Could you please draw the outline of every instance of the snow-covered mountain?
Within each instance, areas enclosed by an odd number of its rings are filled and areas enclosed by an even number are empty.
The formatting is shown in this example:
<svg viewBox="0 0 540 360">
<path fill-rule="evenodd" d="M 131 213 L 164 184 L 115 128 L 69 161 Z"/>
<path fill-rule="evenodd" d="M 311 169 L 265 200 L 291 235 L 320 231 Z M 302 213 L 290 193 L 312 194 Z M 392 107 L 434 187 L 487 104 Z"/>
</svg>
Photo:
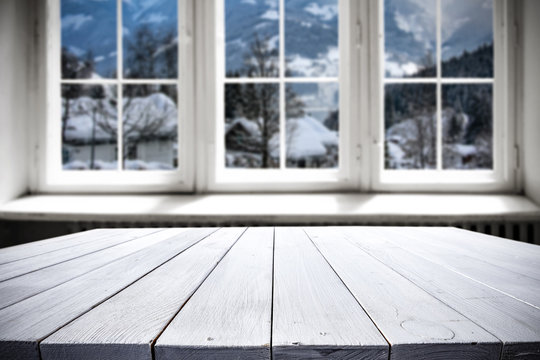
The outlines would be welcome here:
<svg viewBox="0 0 540 360">
<path fill-rule="evenodd" d="M 293 76 L 338 76 L 338 47 L 338 0 L 287 0 L 285 7 L 285 53 L 289 74 Z M 226 33 L 226 66 L 227 72 L 242 71 L 245 61 L 245 57 L 250 55 L 250 46 L 253 42 L 256 34 L 259 38 L 268 39 L 269 46 L 274 49 L 279 49 L 279 16 L 280 12 L 278 0 L 226 0 L 226 15 L 225 19 Z"/>
</svg>

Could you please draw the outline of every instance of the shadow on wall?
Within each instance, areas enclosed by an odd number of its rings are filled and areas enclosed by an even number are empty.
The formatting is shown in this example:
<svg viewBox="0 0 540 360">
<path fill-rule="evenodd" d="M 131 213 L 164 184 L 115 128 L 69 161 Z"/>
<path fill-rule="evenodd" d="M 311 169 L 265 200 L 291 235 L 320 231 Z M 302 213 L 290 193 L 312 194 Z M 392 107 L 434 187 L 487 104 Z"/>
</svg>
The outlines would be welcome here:
<svg viewBox="0 0 540 360">
<path fill-rule="evenodd" d="M 266 226 L 270 224 L 254 223 L 246 223 L 245 220 L 223 222 L 208 220 L 204 222 L 190 223 L 158 222 L 105 222 L 95 221 L 91 222 L 73 221 L 21 221 L 1 220 L 0 225 L 0 248 L 16 245 L 98 228 L 124 228 L 147 227 L 200 227 L 207 226 L 211 227 L 224 226 Z M 363 226 L 453 226 L 490 235 L 531 243 L 540 244 L 540 221 L 536 222 L 486 222 L 476 221 L 474 222 L 435 223 L 423 224 L 416 222 L 381 224 L 369 222 L 325 223 L 280 224 L 287 226 L 336 226 L 343 225 L 350 226 L 354 225 Z M 279 222 L 273 221 L 273 225 L 280 225 Z"/>
</svg>

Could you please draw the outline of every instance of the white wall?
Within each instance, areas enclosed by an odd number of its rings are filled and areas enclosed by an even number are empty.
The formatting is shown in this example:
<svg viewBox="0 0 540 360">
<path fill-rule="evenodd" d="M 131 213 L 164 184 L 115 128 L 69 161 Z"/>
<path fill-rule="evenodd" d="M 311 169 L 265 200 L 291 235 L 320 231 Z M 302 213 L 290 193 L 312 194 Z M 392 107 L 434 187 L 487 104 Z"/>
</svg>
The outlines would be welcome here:
<svg viewBox="0 0 540 360">
<path fill-rule="evenodd" d="M 31 60 L 29 55 L 32 44 L 31 19 L 29 1 L 25 0 L 0 0 L 0 7 L 0 204 L 18 196 L 26 191 L 28 184 L 28 154 L 27 143 L 28 125 L 27 116 L 31 102 L 25 99 L 29 91 L 29 65 Z"/>
<path fill-rule="evenodd" d="M 522 104 L 523 108 L 523 151 L 524 187 L 527 196 L 540 205 L 540 0 L 523 0 L 523 22 L 522 37 L 523 59 L 523 100 Z"/>
</svg>

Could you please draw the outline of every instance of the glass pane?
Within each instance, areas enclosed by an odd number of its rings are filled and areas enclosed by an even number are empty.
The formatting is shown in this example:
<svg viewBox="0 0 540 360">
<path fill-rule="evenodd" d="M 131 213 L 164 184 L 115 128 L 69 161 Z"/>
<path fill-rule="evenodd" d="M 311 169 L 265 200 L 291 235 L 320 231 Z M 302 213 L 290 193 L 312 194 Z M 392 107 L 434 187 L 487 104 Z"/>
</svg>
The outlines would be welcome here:
<svg viewBox="0 0 540 360">
<path fill-rule="evenodd" d="M 67 79 L 96 78 L 115 78 L 117 69 L 117 43 L 116 0 L 87 1 L 73 0 L 61 0 L 61 40 L 62 50 L 61 54 L 62 78 Z"/>
<path fill-rule="evenodd" d="M 279 84 L 227 84 L 225 88 L 225 142 L 226 150 L 225 159 L 226 167 L 233 168 L 279 168 L 280 149 L 279 128 Z"/>
<path fill-rule="evenodd" d="M 442 91 L 443 101 L 442 121 L 443 125 L 443 169 L 493 169 L 493 124 L 492 115 L 493 101 L 491 84 L 478 84 L 468 85 L 443 85 Z"/>
<path fill-rule="evenodd" d="M 117 170 L 117 106 L 116 87 L 109 85 L 70 85 L 62 85 L 62 125 L 61 129 L 62 145 L 62 162 L 64 170 Z"/>
<path fill-rule="evenodd" d="M 393 84 L 385 86 L 385 169 L 436 169 L 436 84 Z"/>
<path fill-rule="evenodd" d="M 435 77 L 436 70 L 436 1 L 432 0 L 385 0 L 384 17 L 385 45 L 385 76 L 394 78 L 413 77 Z"/>
<path fill-rule="evenodd" d="M 134 79 L 177 78 L 178 50 L 177 0 L 132 0 L 123 2 L 123 45 L 124 57 L 123 61 L 124 77 Z"/>
<path fill-rule="evenodd" d="M 337 77 L 339 61 L 338 38 L 338 0 L 307 1 L 303 0 L 287 0 L 285 10 L 285 47 L 287 70 L 287 76 L 314 77 Z"/>
<path fill-rule="evenodd" d="M 279 0 L 225 0 L 225 11 L 226 77 L 278 77 L 279 71 Z"/>
<path fill-rule="evenodd" d="M 493 0 L 442 0 L 442 66 L 442 76 L 447 77 L 493 77 Z"/>
<path fill-rule="evenodd" d="M 286 85 L 286 139 L 287 167 L 296 168 L 333 168 L 338 167 L 339 125 L 339 102 L 338 97 L 339 83 L 296 83 Z"/>
<path fill-rule="evenodd" d="M 177 167 L 177 126 L 178 122 L 177 101 L 177 90 L 176 85 L 123 85 L 123 167 L 128 170 L 171 170 Z"/>
</svg>

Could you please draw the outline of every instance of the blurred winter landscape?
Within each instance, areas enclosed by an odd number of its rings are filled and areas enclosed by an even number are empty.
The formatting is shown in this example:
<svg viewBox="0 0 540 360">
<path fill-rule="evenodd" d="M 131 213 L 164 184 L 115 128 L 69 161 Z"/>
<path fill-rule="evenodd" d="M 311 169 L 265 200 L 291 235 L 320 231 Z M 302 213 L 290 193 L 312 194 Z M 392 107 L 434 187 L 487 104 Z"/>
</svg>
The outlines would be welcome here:
<svg viewBox="0 0 540 360">
<path fill-rule="evenodd" d="M 225 163 L 229 168 L 278 168 L 280 163 L 280 148 L 284 147 L 286 168 L 334 168 L 338 166 L 339 130 L 339 88 L 337 80 L 339 71 L 338 28 L 338 0 L 287 0 L 283 11 L 285 19 L 284 46 L 285 50 L 284 71 L 287 81 L 282 95 L 278 84 L 270 82 L 225 84 L 225 142 L 226 146 Z M 249 78 L 276 79 L 280 74 L 279 33 L 279 0 L 225 0 L 226 10 L 225 28 L 226 32 L 226 78 Z M 280 95 L 285 98 L 285 128 L 280 130 Z M 294 82 L 296 77 L 309 78 L 308 82 Z M 318 78 L 335 78 L 335 81 L 317 82 Z"/>
<path fill-rule="evenodd" d="M 443 84 L 441 88 L 442 169 L 493 169 L 493 85 L 489 83 L 474 83 L 460 84 L 458 79 L 493 79 L 493 0 L 442 0 L 441 45 L 442 53 L 441 76 L 455 80 L 453 84 Z M 434 169 L 437 165 L 437 151 L 436 147 L 437 125 L 436 115 L 437 103 L 436 84 L 410 82 L 405 84 L 386 84 L 384 95 L 385 135 L 385 169 Z M 384 16 L 385 26 L 385 78 L 423 79 L 436 77 L 436 2 L 428 0 L 386 0 Z"/>
<path fill-rule="evenodd" d="M 124 85 L 119 90 L 116 86 L 104 84 L 99 81 L 117 77 L 116 22 L 116 1 L 84 2 L 73 0 L 62 0 L 62 78 L 76 81 L 62 85 L 62 152 L 63 168 L 67 170 L 118 170 L 118 140 L 119 132 L 118 105 L 122 110 L 121 128 L 122 144 L 122 168 L 128 170 L 170 170 L 177 167 L 178 159 L 177 135 L 178 131 L 177 86 L 157 83 L 144 83 L 146 79 L 177 79 L 178 45 L 176 0 L 123 0 L 122 12 L 123 28 L 123 78 L 138 80 L 142 78 L 141 83 Z M 96 84 L 76 84 L 77 79 L 90 79 Z"/>
</svg>

